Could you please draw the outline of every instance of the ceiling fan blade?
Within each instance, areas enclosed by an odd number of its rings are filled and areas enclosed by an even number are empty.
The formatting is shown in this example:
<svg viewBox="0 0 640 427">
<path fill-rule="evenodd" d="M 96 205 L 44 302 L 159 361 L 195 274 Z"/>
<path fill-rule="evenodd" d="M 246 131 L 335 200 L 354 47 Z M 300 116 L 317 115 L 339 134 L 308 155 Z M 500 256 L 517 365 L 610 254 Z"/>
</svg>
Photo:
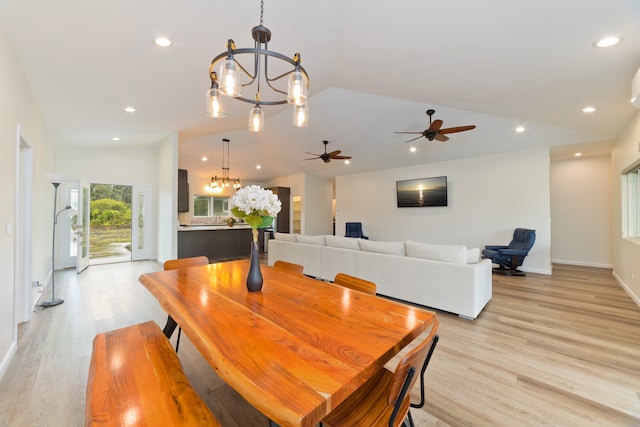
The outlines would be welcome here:
<svg viewBox="0 0 640 427">
<path fill-rule="evenodd" d="M 461 126 L 444 129 L 440 130 L 440 133 L 445 134 L 466 131 L 470 130 L 475 129 L 476 125 L 470 125 L 466 126 Z"/>
<path fill-rule="evenodd" d="M 341 150 L 337 150 L 327 153 L 325 154 L 327 154 L 331 157 L 335 156 L 341 153 Z"/>
<path fill-rule="evenodd" d="M 393 133 L 406 134 L 422 134 L 425 132 L 423 131 L 421 132 L 395 132 Z"/>
<path fill-rule="evenodd" d="M 429 128 L 431 130 L 436 130 L 436 131 L 440 130 L 441 126 L 443 125 L 443 121 L 439 119 L 437 119 L 432 122 Z"/>
<path fill-rule="evenodd" d="M 406 143 L 414 141 L 423 137 L 424 135 L 421 134 L 421 135 L 417 137 L 410 140 L 404 142 Z"/>
<path fill-rule="evenodd" d="M 322 154 L 317 154 L 309 152 L 305 152 L 305 153 L 310 155 L 317 156 L 318 158 L 322 156 Z"/>
<path fill-rule="evenodd" d="M 434 140 L 435 139 L 442 142 L 449 140 L 450 139 L 446 136 L 439 132 L 434 136 Z"/>
<path fill-rule="evenodd" d="M 349 156 L 331 156 L 332 159 L 350 159 L 353 157 Z"/>
<path fill-rule="evenodd" d="M 302 160 L 310 160 L 319 159 L 322 157 L 318 156 L 316 157 L 308 158 Z"/>
</svg>

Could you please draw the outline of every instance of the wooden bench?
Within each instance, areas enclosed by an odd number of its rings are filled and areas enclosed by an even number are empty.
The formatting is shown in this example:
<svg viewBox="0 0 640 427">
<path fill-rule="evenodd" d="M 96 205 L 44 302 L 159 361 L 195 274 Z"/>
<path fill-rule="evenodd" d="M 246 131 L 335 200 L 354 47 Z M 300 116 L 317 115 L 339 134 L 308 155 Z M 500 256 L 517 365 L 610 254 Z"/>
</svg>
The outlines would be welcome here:
<svg viewBox="0 0 640 427">
<path fill-rule="evenodd" d="M 220 426 L 218 421 L 200 397 L 193 389 L 185 375 L 180 361 L 168 340 L 155 322 L 149 321 L 143 323 L 96 335 L 93 342 L 93 349 L 87 385 L 85 421 L 85 426 Z"/>
</svg>

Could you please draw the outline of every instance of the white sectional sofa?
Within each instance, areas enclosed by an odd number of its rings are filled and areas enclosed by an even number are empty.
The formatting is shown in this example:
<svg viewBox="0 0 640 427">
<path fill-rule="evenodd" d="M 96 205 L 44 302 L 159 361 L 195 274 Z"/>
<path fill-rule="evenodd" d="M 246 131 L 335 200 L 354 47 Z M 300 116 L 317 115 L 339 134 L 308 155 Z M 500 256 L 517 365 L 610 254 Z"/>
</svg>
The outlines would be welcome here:
<svg viewBox="0 0 640 427">
<path fill-rule="evenodd" d="M 383 242 L 333 236 L 309 236 L 276 232 L 274 238 L 268 242 L 268 264 L 272 265 L 278 259 L 304 265 L 304 274 L 332 282 L 337 273 L 347 273 L 376 283 L 378 294 L 457 314 L 464 318 L 475 319 L 492 296 L 491 261 L 480 258 L 479 248 L 468 249 L 463 245 L 435 245 L 413 242 Z"/>
</svg>

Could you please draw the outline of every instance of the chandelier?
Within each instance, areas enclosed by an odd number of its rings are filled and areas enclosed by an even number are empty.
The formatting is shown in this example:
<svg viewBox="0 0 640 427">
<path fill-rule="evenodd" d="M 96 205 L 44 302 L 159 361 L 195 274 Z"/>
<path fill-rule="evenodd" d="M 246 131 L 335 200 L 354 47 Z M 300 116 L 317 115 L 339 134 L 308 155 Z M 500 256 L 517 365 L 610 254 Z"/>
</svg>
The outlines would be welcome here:
<svg viewBox="0 0 640 427">
<path fill-rule="evenodd" d="M 241 188 L 241 183 L 239 178 L 230 179 L 229 174 L 230 170 L 229 163 L 229 154 L 230 148 L 229 146 L 230 140 L 226 138 L 222 138 L 223 146 L 223 153 L 222 157 L 223 161 L 222 170 L 222 176 L 220 177 L 215 176 L 211 178 L 210 187 L 215 192 L 221 192 L 227 187 L 233 186 L 233 188 L 237 190 L 237 189 Z"/>
<path fill-rule="evenodd" d="M 207 116 L 214 118 L 220 118 L 226 115 L 223 100 L 225 96 L 254 105 L 250 112 L 249 119 L 249 130 L 253 132 L 264 131 L 264 115 L 262 109 L 262 105 L 278 105 L 288 103 L 293 105 L 293 124 L 298 127 L 304 127 L 308 125 L 308 98 L 309 78 L 307 72 L 300 64 L 301 58 L 298 52 L 291 58 L 279 53 L 268 50 L 268 43 L 271 38 L 271 31 L 263 25 L 263 1 L 260 2 L 260 24 L 252 28 L 252 36 L 255 42 L 253 48 L 236 48 L 234 41 L 230 38 L 227 43 L 227 50 L 214 58 L 211 62 L 209 73 L 211 81 L 211 87 L 206 93 L 207 105 Z M 270 57 L 275 62 L 271 64 L 276 67 L 286 67 L 287 71 L 274 77 L 270 76 L 268 71 Z M 287 91 L 281 90 L 272 84 L 288 76 Z M 237 59 L 245 55 L 249 55 L 248 67 L 243 66 Z M 261 87 L 264 83 L 269 90 L 268 94 L 269 98 L 261 96 Z M 247 88 L 246 92 L 256 92 L 253 99 L 243 96 L 243 88 Z M 219 63 L 219 76 L 214 70 Z M 246 82 L 240 83 L 241 76 Z"/>
</svg>

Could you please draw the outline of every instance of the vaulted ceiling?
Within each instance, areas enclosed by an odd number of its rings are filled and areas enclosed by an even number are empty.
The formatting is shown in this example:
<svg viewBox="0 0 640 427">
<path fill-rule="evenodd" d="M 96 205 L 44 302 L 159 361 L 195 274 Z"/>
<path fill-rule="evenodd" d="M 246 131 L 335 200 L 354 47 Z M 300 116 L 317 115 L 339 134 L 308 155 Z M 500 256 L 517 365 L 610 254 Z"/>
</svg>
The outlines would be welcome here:
<svg viewBox="0 0 640 427">
<path fill-rule="evenodd" d="M 334 176 L 535 147 L 552 147 L 558 157 L 572 151 L 577 143 L 593 153 L 605 152 L 636 111 L 630 103 L 631 81 L 640 66 L 640 2 L 631 0 L 591 1 L 434 0 L 362 1 L 265 1 L 264 23 L 273 33 L 268 48 L 290 56 L 300 51 L 303 65 L 310 75 L 310 126 L 300 129 L 292 127 L 289 106 L 265 107 L 265 132 L 256 135 L 246 130 L 250 104 L 227 101 L 228 117 L 212 120 L 204 115 L 204 95 L 210 84 L 208 72 L 211 59 L 226 49 L 226 40 L 232 37 L 238 47 L 252 47 L 251 28 L 259 23 L 259 1 L 221 2 L 210 0 L 116 0 L 104 2 L 81 0 L 0 0 L 0 17 L 16 51 L 55 144 L 60 147 L 122 147 L 156 143 L 176 132 L 180 137 L 180 159 L 206 175 L 220 173 L 223 137 L 231 139 L 230 175 L 256 181 L 303 172 L 321 176 Z M 451 135 L 448 142 L 413 141 L 396 131 L 422 131 L 428 127 L 427 108 L 434 108 L 446 127 L 475 124 L 476 130 Z M 330 140 L 329 150 L 339 149 L 354 158 L 349 166 L 340 162 L 304 161 L 307 152 L 322 153 L 322 140 Z M 599 39 L 612 34 L 623 38 L 619 45 L 605 49 L 592 46 Z M 172 47 L 158 48 L 152 41 L 159 35 L 172 39 Z M 580 110 L 589 104 L 598 110 L 588 114 Z M 123 112 L 128 104 L 136 107 L 136 113 Z M 527 128 L 522 134 L 513 131 L 518 125 Z"/>
</svg>

